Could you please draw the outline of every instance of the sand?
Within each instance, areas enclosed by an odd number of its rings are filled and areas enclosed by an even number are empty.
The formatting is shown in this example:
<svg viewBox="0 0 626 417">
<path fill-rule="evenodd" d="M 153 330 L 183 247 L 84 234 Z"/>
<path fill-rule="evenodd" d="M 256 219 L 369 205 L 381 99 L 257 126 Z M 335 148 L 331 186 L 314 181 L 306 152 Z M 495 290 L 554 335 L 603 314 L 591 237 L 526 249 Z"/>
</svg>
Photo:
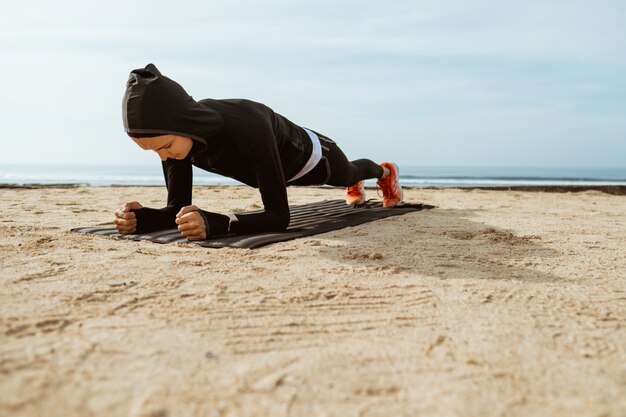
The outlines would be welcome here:
<svg viewBox="0 0 626 417">
<path fill-rule="evenodd" d="M 594 191 L 563 193 L 470 190 L 406 190 L 406 200 L 437 205 L 436 209 L 385 219 L 351 228 L 256 249 L 209 249 L 187 244 L 164 245 L 69 233 L 71 227 L 111 224 L 114 210 L 125 201 L 137 200 L 147 206 L 160 207 L 166 196 L 164 187 L 84 187 L 78 188 L 0 189 L 1 292 L 0 297 L 0 416 L 129 416 L 134 417 L 201 416 L 626 416 L 626 198 Z M 259 208 L 258 191 L 241 187 L 196 187 L 193 201 L 202 208 L 225 212 Z M 289 188 L 291 204 L 342 197 L 342 189 Z"/>
</svg>

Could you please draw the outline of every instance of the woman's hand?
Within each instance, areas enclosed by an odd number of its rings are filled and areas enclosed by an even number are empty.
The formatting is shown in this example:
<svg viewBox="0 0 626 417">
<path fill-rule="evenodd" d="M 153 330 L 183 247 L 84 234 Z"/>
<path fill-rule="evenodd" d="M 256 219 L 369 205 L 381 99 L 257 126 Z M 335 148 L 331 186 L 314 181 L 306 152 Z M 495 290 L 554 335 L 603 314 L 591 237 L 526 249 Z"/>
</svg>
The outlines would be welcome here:
<svg viewBox="0 0 626 417">
<path fill-rule="evenodd" d="M 206 239 L 207 235 L 206 225 L 203 217 L 199 212 L 200 209 L 194 205 L 182 207 L 178 214 L 177 213 L 175 221 L 181 234 L 190 240 L 202 240 Z"/>
<path fill-rule="evenodd" d="M 135 201 L 130 203 L 125 203 L 123 207 L 115 211 L 115 217 L 114 223 L 119 233 L 124 234 L 128 234 L 132 233 L 136 231 L 137 222 L 136 218 L 135 213 L 130 211 L 131 210 L 143 208 L 141 204 Z"/>
</svg>

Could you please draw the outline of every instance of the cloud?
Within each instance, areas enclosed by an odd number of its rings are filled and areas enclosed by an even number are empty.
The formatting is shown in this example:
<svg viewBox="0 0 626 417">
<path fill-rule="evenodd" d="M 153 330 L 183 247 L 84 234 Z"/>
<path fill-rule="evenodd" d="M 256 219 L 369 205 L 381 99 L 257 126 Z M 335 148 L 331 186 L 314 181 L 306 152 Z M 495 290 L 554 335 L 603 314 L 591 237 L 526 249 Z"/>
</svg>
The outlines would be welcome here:
<svg viewBox="0 0 626 417">
<path fill-rule="evenodd" d="M 121 133 L 120 102 L 128 71 L 152 62 L 183 85 L 196 98 L 246 97 L 264 102 L 294 121 L 341 137 L 346 149 L 379 155 L 385 150 L 380 137 L 392 145 L 392 157 L 418 163 L 456 161 L 455 152 L 471 153 L 476 164 L 489 164 L 513 153 L 522 165 L 528 162 L 560 163 L 558 153 L 541 150 L 573 145 L 573 160 L 584 164 L 599 146 L 613 146 L 626 132 L 621 116 L 626 109 L 623 99 L 626 88 L 622 75 L 626 66 L 626 5 L 616 1 L 567 1 L 539 2 L 434 0 L 420 1 L 242 1 L 199 3 L 186 0 L 175 3 L 115 0 L 96 4 L 72 1 L 0 4 L 0 87 L 3 91 L 0 112 L 10 115 L 4 131 L 17 135 L 27 132 L 40 147 L 15 143 L 11 153 L 27 160 L 46 160 L 55 150 L 48 138 L 53 133 L 59 159 L 94 158 L 113 159 L 112 140 L 118 140 L 129 163 L 136 155 Z M 593 164 L 620 163 L 613 154 L 593 159 Z M 91 137 L 91 148 L 84 147 L 86 131 Z M 594 145 L 585 139 L 594 135 Z"/>
</svg>

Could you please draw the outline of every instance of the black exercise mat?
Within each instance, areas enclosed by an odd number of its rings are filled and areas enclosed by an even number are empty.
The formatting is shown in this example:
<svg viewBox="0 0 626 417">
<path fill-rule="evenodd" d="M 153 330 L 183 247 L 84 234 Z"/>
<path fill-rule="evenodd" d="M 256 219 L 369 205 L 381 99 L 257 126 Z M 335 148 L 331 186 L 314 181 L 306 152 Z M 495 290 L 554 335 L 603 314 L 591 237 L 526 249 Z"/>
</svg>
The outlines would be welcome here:
<svg viewBox="0 0 626 417">
<path fill-rule="evenodd" d="M 422 204 L 406 204 L 391 208 L 383 208 L 380 202 L 368 201 L 365 205 L 353 207 L 346 204 L 344 200 L 328 200 L 308 204 L 290 207 L 291 218 L 289 227 L 284 232 L 267 233 L 248 235 L 219 236 L 201 241 L 190 241 L 183 237 L 178 230 L 174 228 L 145 234 L 131 234 L 123 235 L 118 233 L 116 227 L 80 227 L 71 229 L 72 232 L 87 233 L 105 236 L 111 236 L 123 239 L 140 240 L 147 240 L 158 243 L 193 243 L 203 247 L 218 248 L 222 247 L 255 248 L 269 244 L 317 234 L 352 226 L 387 217 L 404 214 L 434 207 Z M 250 213 L 259 212 L 259 210 Z"/>
</svg>

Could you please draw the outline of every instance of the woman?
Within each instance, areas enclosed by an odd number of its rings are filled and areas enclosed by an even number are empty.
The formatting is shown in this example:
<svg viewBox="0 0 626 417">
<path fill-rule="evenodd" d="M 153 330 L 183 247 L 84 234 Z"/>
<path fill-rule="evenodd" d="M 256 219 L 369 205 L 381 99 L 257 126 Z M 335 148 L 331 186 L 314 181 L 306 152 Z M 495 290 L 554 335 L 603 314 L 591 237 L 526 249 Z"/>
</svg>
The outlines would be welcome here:
<svg viewBox="0 0 626 417">
<path fill-rule="evenodd" d="M 375 177 L 383 193 L 383 205 L 388 208 L 402 203 L 402 190 L 398 182 L 398 166 L 391 163 L 378 164 L 366 159 L 349 161 L 333 140 L 319 133 L 296 125 L 263 104 L 244 99 L 204 100 L 196 101 L 176 82 L 162 75 L 152 63 L 145 67 L 131 71 L 123 100 L 123 119 L 125 132 L 143 149 L 155 151 L 161 159 L 168 193 L 167 207 L 159 209 L 147 208 L 136 202 L 126 203 L 124 207 L 115 211 L 115 224 L 120 234 L 141 233 L 177 227 L 181 234 L 191 240 L 202 240 L 215 235 L 274 232 L 286 229 L 290 220 L 286 186 L 291 185 L 319 185 L 347 186 L 346 199 L 347 204 L 363 204 L 365 200 L 363 180 Z M 226 215 L 205 211 L 192 204 L 192 165 L 229 177 L 259 189 L 264 207 L 261 213 Z"/>
</svg>

